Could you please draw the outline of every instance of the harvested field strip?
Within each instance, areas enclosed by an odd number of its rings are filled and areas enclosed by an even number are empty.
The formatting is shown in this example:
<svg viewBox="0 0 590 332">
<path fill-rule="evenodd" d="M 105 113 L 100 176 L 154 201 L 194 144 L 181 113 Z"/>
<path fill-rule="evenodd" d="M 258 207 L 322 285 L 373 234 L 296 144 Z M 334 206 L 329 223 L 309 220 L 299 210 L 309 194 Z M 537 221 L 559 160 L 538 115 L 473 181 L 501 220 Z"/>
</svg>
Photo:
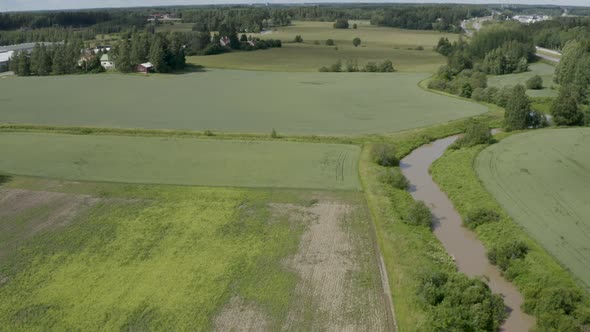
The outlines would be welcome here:
<svg viewBox="0 0 590 332">
<path fill-rule="evenodd" d="M 215 186 L 250 187 L 320 188 L 358 190 L 357 160 L 360 149 L 353 145 L 257 141 L 203 140 L 184 138 L 163 138 L 147 137 L 72 135 L 33 133 L 0 133 L 0 152 L 4 157 L 0 162 L 0 171 L 12 174 L 74 180 Z"/>
</svg>

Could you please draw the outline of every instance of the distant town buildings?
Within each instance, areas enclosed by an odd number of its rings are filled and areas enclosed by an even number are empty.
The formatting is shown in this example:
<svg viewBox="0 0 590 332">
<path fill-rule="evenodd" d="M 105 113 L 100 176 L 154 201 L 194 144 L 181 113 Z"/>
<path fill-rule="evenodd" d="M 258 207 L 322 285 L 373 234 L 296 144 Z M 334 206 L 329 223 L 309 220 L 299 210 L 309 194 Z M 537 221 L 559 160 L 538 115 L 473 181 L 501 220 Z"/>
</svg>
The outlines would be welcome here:
<svg viewBox="0 0 590 332">
<path fill-rule="evenodd" d="M 544 15 L 517 15 L 512 17 L 514 21 L 515 20 L 518 21 L 524 24 L 529 24 L 542 21 L 550 20 L 551 18 L 550 16 Z"/>
<path fill-rule="evenodd" d="M 155 22 L 159 21 L 164 22 L 169 22 L 182 21 L 182 19 L 178 18 L 173 14 L 165 13 L 166 14 L 159 13 L 155 13 L 148 16 L 148 22 Z"/>
</svg>

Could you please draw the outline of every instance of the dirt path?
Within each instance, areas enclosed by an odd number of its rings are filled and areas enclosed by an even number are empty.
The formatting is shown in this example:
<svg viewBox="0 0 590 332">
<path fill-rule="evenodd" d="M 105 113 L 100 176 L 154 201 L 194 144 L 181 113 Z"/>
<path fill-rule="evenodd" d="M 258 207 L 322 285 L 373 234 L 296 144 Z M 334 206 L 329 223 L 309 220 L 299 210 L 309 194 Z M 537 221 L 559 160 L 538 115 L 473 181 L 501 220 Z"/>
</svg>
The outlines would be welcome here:
<svg viewBox="0 0 590 332">
<path fill-rule="evenodd" d="M 430 165 L 441 156 L 444 152 L 459 136 L 452 136 L 418 148 L 401 161 L 401 170 L 411 183 L 410 193 L 417 200 L 424 201 L 431 209 L 433 216 L 434 233 L 442 243 L 448 253 L 454 257 L 459 271 L 471 277 L 484 276 L 493 292 L 501 294 L 504 298 L 509 315 L 502 327 L 502 331 L 527 331 L 534 326 L 534 319 L 520 309 L 523 299 L 517 288 L 501 276 L 499 269 L 489 263 L 487 258 L 485 249 L 476 237 L 475 233 L 463 227 L 461 218 L 452 203 L 433 180 L 429 172 Z"/>
</svg>

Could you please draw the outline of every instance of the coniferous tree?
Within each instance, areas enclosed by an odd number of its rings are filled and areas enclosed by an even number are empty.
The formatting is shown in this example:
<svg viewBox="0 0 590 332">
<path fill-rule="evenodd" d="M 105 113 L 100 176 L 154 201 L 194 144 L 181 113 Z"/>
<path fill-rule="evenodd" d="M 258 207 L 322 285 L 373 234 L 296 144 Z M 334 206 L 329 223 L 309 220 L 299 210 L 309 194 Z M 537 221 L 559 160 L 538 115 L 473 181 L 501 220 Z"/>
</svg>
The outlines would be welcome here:
<svg viewBox="0 0 590 332">
<path fill-rule="evenodd" d="M 131 62 L 135 65 L 140 64 L 146 62 L 147 58 L 148 58 L 149 46 L 148 40 L 145 34 L 137 33 L 133 33 L 131 41 L 131 54 L 130 52 Z"/>
<path fill-rule="evenodd" d="M 25 51 L 19 53 L 18 60 L 18 67 L 17 72 L 19 76 L 29 76 L 30 74 L 30 61 L 29 54 Z"/>
<path fill-rule="evenodd" d="M 134 65 L 131 58 L 129 41 L 124 37 L 120 43 L 118 48 L 116 60 L 116 65 L 118 70 L 125 73 L 133 71 Z"/>
<path fill-rule="evenodd" d="M 67 73 L 68 69 L 66 55 L 66 45 L 55 45 L 53 53 L 52 70 L 53 75 L 63 75 Z"/>
<path fill-rule="evenodd" d="M 18 71 L 19 53 L 20 53 L 19 51 L 15 51 L 9 61 L 9 71 L 11 71 L 18 75 Z"/>
<path fill-rule="evenodd" d="M 167 65 L 165 59 L 165 54 L 162 41 L 160 36 L 156 35 L 152 41 L 149 54 L 149 61 L 153 64 L 155 72 L 167 72 L 168 70 Z"/>
</svg>

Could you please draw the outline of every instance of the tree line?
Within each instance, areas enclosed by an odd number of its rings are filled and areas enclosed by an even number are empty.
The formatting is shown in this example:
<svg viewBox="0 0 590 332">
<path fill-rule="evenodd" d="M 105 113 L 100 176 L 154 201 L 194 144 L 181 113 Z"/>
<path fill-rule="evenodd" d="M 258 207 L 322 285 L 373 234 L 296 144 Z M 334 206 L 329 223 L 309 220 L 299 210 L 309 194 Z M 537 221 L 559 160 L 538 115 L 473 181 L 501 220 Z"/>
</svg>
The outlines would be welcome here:
<svg viewBox="0 0 590 332">
<path fill-rule="evenodd" d="M 137 65 L 150 61 L 154 71 L 162 73 L 177 71 L 184 69 L 186 65 L 185 47 L 186 49 L 186 37 L 181 33 L 159 33 L 153 34 L 147 31 L 140 32 L 136 31 L 122 36 L 119 42 L 109 54 L 115 62 L 116 69 L 125 73 L 134 71 Z M 104 71 L 99 59 L 104 53 L 88 54 L 88 50 L 84 50 L 84 43 L 79 38 L 50 46 L 46 46 L 40 43 L 36 44 L 31 53 L 25 51 L 17 52 L 13 55 L 9 65 L 10 69 L 20 76 L 34 76 L 57 75 L 84 73 L 96 73 Z M 90 55 L 81 62 L 83 54 Z"/>
<path fill-rule="evenodd" d="M 475 17 L 487 16 L 491 13 L 486 7 L 473 5 L 407 5 L 405 6 L 388 8 L 379 11 L 371 17 L 371 23 L 375 25 L 418 30 L 432 30 L 452 32 L 462 32 L 461 21 Z"/>
</svg>

